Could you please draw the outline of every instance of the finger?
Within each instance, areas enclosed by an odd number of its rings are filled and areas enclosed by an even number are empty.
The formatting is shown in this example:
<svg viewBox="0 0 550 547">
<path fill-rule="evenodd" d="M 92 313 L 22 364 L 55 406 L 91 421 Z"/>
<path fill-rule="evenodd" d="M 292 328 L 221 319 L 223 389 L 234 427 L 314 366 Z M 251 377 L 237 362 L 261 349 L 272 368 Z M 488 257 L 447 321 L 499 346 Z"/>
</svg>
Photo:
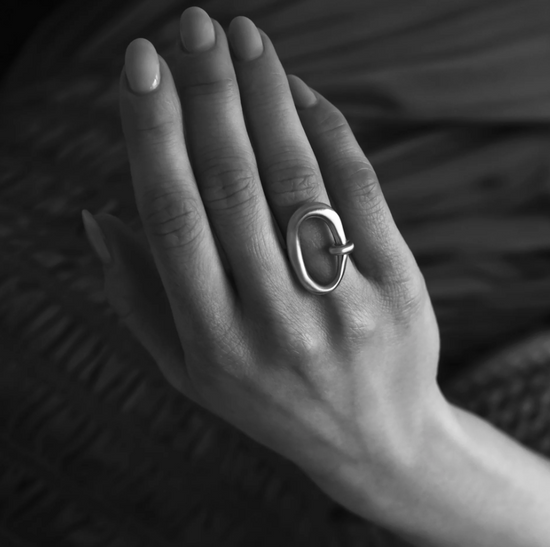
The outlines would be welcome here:
<svg viewBox="0 0 550 547">
<path fill-rule="evenodd" d="M 173 309 L 182 336 L 192 339 L 196 326 L 224 323 L 232 317 L 233 303 L 232 289 L 223 267 L 194 178 L 183 138 L 181 107 L 169 68 L 147 40 L 137 38 L 127 47 L 125 67 L 120 79 L 120 106 L 123 128 L 127 146 L 136 201 L 154 257 Z M 160 83 L 151 91 L 151 82 L 160 79 Z"/>
<path fill-rule="evenodd" d="M 205 11 L 197 7 L 190 7 L 181 16 L 180 29 L 183 48 L 177 62 L 178 83 L 184 115 L 192 164 L 204 205 L 211 223 L 228 258 L 240 293 L 246 292 L 252 284 L 261 286 L 268 278 L 266 272 L 275 270 L 282 261 L 282 253 L 261 184 L 254 154 L 244 121 L 239 90 L 225 34 L 218 22 L 210 20 Z"/>
<path fill-rule="evenodd" d="M 263 31 L 259 31 L 250 19 L 240 16 L 232 19 L 228 32 L 246 122 L 255 153 L 264 190 L 269 204 L 282 234 L 286 234 L 290 218 L 299 206 L 307 202 L 321 202 L 330 204 L 317 160 L 300 121 L 289 87 L 285 71 L 269 38 Z M 327 283 L 333 279 L 336 272 L 336 259 L 325 251 L 327 246 L 333 244 L 332 236 L 326 224 L 320 220 L 305 223 L 301 231 L 301 239 L 308 244 L 303 245 L 305 264 L 320 282 Z"/>
<path fill-rule="evenodd" d="M 296 76 L 289 74 L 288 79 L 302 123 L 320 165 L 330 198 L 341 217 L 347 236 L 355 245 L 353 257 L 356 266 L 366 276 L 382 282 L 386 280 L 396 283 L 410 281 L 412 268 L 417 268 L 415 259 L 396 226 L 383 194 L 374 169 L 362 150 L 342 113 L 319 93 L 312 90 Z"/>
<path fill-rule="evenodd" d="M 86 230 L 94 248 L 96 248 L 92 240 L 99 235 L 92 226 L 95 221 L 103 234 L 103 240 L 107 246 L 110 263 L 104 266 L 105 286 L 105 294 L 110 305 L 137 341 L 148 351 L 172 386 L 192 400 L 199 403 L 199 395 L 194 389 L 188 375 L 183 350 L 174 322 L 168 299 L 151 254 L 138 240 L 134 234 L 125 224 L 115 217 L 105 214 L 101 214 L 94 217 L 88 213 L 83 213 Z"/>
</svg>

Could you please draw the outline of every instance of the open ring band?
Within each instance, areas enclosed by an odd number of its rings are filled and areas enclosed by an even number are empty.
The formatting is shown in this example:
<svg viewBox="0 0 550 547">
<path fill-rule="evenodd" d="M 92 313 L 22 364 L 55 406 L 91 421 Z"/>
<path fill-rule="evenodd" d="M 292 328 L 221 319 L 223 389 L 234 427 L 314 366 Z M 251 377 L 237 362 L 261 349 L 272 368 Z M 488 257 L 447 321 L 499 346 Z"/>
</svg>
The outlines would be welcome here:
<svg viewBox="0 0 550 547">
<path fill-rule="evenodd" d="M 311 293 L 321 295 L 330 293 L 339 285 L 343 277 L 349 255 L 354 250 L 354 244 L 346 238 L 341 220 L 339 216 L 334 209 L 323 203 L 316 202 L 303 204 L 293 214 L 288 224 L 286 239 L 288 255 L 296 276 L 303 287 Z M 329 247 L 328 251 L 337 258 L 337 273 L 333 281 L 327 285 L 322 285 L 313 280 L 307 271 L 304 261 L 299 236 L 300 225 L 309 218 L 319 218 L 327 224 L 335 240 L 336 245 Z"/>
</svg>

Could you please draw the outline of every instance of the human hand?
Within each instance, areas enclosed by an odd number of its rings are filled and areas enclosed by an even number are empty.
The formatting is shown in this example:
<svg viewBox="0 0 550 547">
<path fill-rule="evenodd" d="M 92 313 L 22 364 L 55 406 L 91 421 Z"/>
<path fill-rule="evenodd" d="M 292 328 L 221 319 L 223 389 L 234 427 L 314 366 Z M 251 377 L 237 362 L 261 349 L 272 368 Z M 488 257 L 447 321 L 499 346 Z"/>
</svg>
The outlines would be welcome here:
<svg viewBox="0 0 550 547">
<path fill-rule="evenodd" d="M 120 82 L 120 106 L 136 201 L 152 253 L 142 247 L 123 223 L 108 215 L 98 216 L 113 261 L 104 268 L 107 300 L 153 357 L 174 388 L 296 464 L 336 498 L 344 499 L 335 484 L 360 462 L 366 484 L 379 494 L 381 481 L 422 457 L 423 442 L 448 410 L 435 380 L 439 354 L 439 330 L 424 280 L 412 254 L 395 225 L 375 174 L 339 109 L 294 76 L 287 77 L 269 38 L 244 17 L 235 18 L 228 29 L 231 51 L 223 28 L 197 6 L 184 11 L 180 27 L 184 42 L 172 71 L 147 40 L 137 39 L 129 45 Z M 330 204 L 341 217 L 346 234 L 355 246 L 342 281 L 335 291 L 321 296 L 308 293 L 298 282 L 278 231 L 285 235 L 291 214 L 306 201 Z M 312 276 L 324 284 L 334 276 L 335 258 L 326 251 L 334 242 L 324 223 L 311 220 L 300 231 L 306 264 Z"/>
</svg>

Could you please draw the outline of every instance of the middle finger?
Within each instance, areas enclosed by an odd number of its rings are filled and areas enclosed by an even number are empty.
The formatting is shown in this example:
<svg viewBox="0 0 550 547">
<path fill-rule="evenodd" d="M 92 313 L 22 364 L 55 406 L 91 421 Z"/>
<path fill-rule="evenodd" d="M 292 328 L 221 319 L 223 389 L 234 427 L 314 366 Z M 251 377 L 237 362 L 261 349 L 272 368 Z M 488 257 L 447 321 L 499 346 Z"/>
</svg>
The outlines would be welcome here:
<svg viewBox="0 0 550 547">
<path fill-rule="evenodd" d="M 178 57 L 177 70 L 178 84 L 192 167 L 208 217 L 230 265 L 238 290 L 240 283 L 245 288 L 252 282 L 256 286 L 266 283 L 266 271 L 274 273 L 277 280 L 277 266 L 282 267 L 280 246 L 261 184 L 253 149 L 245 125 L 237 82 L 224 31 L 218 22 L 209 18 L 205 11 L 197 7 L 191 7 L 183 12 L 180 22 L 182 52 Z"/>
</svg>

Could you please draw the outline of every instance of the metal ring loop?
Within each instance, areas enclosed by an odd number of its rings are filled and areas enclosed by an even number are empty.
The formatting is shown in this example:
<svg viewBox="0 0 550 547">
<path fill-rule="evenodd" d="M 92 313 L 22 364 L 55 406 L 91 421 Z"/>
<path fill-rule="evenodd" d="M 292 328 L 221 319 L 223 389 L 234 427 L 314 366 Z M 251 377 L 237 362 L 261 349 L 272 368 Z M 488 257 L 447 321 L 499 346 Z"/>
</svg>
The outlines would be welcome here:
<svg viewBox="0 0 550 547">
<path fill-rule="evenodd" d="M 315 202 L 304 204 L 295 211 L 291 218 L 287 229 L 286 240 L 289 258 L 298 279 L 304 288 L 314 294 L 321 295 L 330 293 L 337 288 L 343 277 L 349 255 L 354 250 L 354 244 L 346 238 L 341 220 L 339 216 L 334 209 L 323 203 Z M 311 278 L 305 266 L 299 236 L 300 225 L 306 220 L 311 218 L 319 218 L 327 224 L 335 240 L 335 244 L 328 249 L 330 254 L 334 255 L 337 259 L 337 273 L 334 280 L 327 285 L 321 285 Z"/>
</svg>

